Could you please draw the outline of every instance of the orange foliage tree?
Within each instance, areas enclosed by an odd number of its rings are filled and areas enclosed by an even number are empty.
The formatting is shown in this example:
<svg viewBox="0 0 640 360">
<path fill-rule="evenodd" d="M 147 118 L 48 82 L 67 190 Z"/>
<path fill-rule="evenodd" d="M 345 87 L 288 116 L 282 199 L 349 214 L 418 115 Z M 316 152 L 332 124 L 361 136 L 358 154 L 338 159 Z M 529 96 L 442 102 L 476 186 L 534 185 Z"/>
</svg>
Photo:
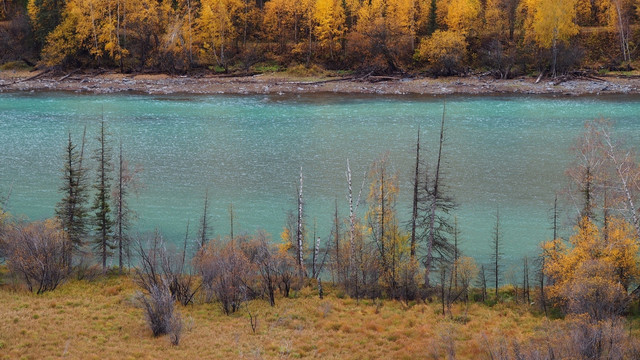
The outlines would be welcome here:
<svg viewBox="0 0 640 360">
<path fill-rule="evenodd" d="M 639 247 L 635 234 L 635 229 L 627 222 L 618 218 L 610 218 L 607 229 L 600 229 L 585 216 L 575 228 L 575 233 L 566 245 L 560 238 L 543 244 L 545 259 L 544 273 L 551 279 L 552 284 L 549 288 L 549 294 L 574 313 L 588 313 L 592 318 L 599 319 L 620 313 L 624 308 L 628 285 L 640 275 L 637 255 Z"/>
</svg>

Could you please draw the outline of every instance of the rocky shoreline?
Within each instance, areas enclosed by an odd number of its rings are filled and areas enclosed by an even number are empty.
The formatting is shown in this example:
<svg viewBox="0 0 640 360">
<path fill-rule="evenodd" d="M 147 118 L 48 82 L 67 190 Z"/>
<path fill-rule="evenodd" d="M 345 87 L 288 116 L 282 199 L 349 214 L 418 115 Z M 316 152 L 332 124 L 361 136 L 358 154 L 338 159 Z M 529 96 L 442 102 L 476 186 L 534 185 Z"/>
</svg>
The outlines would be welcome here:
<svg viewBox="0 0 640 360">
<path fill-rule="evenodd" d="M 321 93 L 399 95 L 403 94 L 426 95 L 447 95 L 451 94 L 472 95 L 507 94 L 539 94 L 575 96 L 581 95 L 628 94 L 640 94 L 640 77 L 571 77 L 538 80 L 534 78 L 523 77 L 509 80 L 497 80 L 488 76 L 475 76 L 439 78 L 350 77 L 296 78 L 286 74 L 265 74 L 237 77 L 211 76 L 182 76 L 106 73 L 95 75 L 70 73 L 66 75 L 55 75 L 45 72 L 24 72 L 2 71 L 0 75 L 0 92 L 47 91 L 66 91 L 82 93 L 107 93 L 130 92 L 153 94 L 291 94 Z"/>
</svg>

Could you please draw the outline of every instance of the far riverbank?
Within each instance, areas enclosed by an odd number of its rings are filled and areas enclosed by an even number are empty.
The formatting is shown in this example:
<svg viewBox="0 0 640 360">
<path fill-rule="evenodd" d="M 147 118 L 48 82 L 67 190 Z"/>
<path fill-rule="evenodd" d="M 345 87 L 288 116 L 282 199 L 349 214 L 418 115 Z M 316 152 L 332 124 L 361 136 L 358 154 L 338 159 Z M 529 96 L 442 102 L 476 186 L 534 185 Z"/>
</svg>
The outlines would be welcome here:
<svg viewBox="0 0 640 360">
<path fill-rule="evenodd" d="M 372 94 L 390 95 L 394 94 L 439 95 L 457 94 L 466 95 L 513 94 L 567 95 L 640 94 L 640 78 L 619 76 L 589 77 L 577 77 L 539 80 L 535 78 L 523 77 L 506 80 L 499 80 L 489 76 L 476 76 L 439 78 L 415 77 L 410 78 L 390 77 L 296 77 L 286 73 L 271 73 L 248 76 L 229 77 L 222 75 L 188 76 L 174 76 L 162 74 L 135 74 L 103 73 L 98 75 L 77 73 L 57 74 L 22 71 L 2 71 L 0 75 L 0 92 L 15 91 L 67 91 L 89 93 L 135 92 L 153 94 L 293 94 L 316 93 Z"/>
</svg>

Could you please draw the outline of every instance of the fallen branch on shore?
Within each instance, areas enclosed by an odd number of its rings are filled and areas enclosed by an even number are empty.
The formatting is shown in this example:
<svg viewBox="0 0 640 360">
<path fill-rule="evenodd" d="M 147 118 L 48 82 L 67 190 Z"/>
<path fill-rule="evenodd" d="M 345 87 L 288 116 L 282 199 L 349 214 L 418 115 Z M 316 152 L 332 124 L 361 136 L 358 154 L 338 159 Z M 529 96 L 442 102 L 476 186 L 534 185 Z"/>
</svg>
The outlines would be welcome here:
<svg viewBox="0 0 640 360">
<path fill-rule="evenodd" d="M 11 83 L 4 84 L 0 84 L 0 87 L 10 86 L 18 83 L 25 82 L 29 81 L 34 80 L 50 72 L 50 69 L 49 69 L 40 73 L 25 79 L 23 79 L 17 80 Z"/>
<path fill-rule="evenodd" d="M 551 83 L 555 86 L 556 86 L 570 80 L 585 80 L 590 81 L 609 82 L 605 79 L 599 78 L 595 76 L 582 72 L 577 72 L 558 77 Z"/>
<path fill-rule="evenodd" d="M 342 78 L 324 80 L 312 82 L 298 82 L 292 84 L 303 85 L 315 85 L 343 81 L 355 81 L 375 83 L 379 82 L 390 81 L 397 81 L 403 79 L 398 76 L 372 76 L 373 72 L 370 72 L 360 77 L 353 76 L 349 77 L 340 77 Z"/>
<path fill-rule="evenodd" d="M 354 80 L 356 78 L 354 77 L 343 77 L 339 78 L 325 80 L 312 82 L 301 82 L 295 83 L 298 85 L 315 85 L 329 83 L 333 82 L 346 81 Z"/>
<path fill-rule="evenodd" d="M 253 71 L 251 72 L 231 73 L 223 74 L 219 74 L 215 75 L 215 77 L 222 78 L 229 78 L 248 77 L 254 76 L 262 73 L 254 71 Z"/>
<path fill-rule="evenodd" d="M 367 78 L 366 81 L 373 83 L 388 81 L 397 81 L 402 79 L 401 77 L 391 76 L 371 76 Z"/>
<path fill-rule="evenodd" d="M 77 73 L 79 70 L 80 69 L 76 69 L 70 72 L 66 75 L 58 79 L 58 81 L 62 81 L 68 78 L 73 74 Z"/>
</svg>

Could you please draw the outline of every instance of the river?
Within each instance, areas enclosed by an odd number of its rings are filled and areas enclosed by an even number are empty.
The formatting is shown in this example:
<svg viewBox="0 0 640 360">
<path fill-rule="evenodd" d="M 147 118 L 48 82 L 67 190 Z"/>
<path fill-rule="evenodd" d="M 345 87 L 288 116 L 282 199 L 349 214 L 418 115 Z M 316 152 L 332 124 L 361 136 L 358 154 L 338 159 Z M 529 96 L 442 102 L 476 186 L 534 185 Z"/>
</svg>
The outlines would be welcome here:
<svg viewBox="0 0 640 360">
<path fill-rule="evenodd" d="M 165 95 L 161 96 L 130 94 L 94 95 L 54 92 L 0 93 L 0 194 L 11 192 L 8 209 L 12 214 L 36 220 L 53 216 L 55 203 L 59 200 L 64 149 L 68 131 L 78 142 L 86 124 L 88 155 L 95 149 L 99 120 L 105 118 L 115 154 L 120 142 L 128 162 L 143 168 L 139 178 L 145 187 L 130 202 L 138 217 L 131 231 L 146 232 L 157 229 L 173 242 L 182 240 L 188 220 L 191 224 L 191 237 L 195 237 L 205 191 L 209 191 L 212 234 L 229 234 L 229 204 L 234 204 L 236 234 L 265 229 L 278 242 L 288 211 L 296 208 L 295 197 L 300 166 L 303 170 L 307 222 L 311 233 L 315 218 L 319 235 L 325 239 L 329 232 L 335 199 L 343 216 L 348 210 L 345 175 L 346 161 L 350 160 L 355 184 L 359 187 L 364 172 L 377 157 L 388 151 L 393 168 L 400 177 L 400 196 L 397 206 L 401 220 L 406 221 L 410 212 L 411 180 L 418 126 L 428 162 L 434 164 L 443 106 L 443 97 L 338 95 L 330 94 L 298 95 Z M 564 171 L 572 159 L 571 147 L 586 120 L 603 117 L 615 121 L 615 130 L 636 145 L 640 139 L 640 96 L 559 97 L 515 96 L 451 96 L 446 99 L 446 139 L 444 151 L 444 173 L 448 191 L 459 203 L 456 213 L 461 231 L 461 249 L 481 262 L 488 262 L 496 210 L 500 208 L 503 251 L 508 264 L 517 264 L 522 256 L 534 256 L 539 243 L 551 237 L 551 211 L 555 194 L 568 184 Z M 561 234 L 567 236 L 571 232 L 570 214 L 561 212 Z"/>
</svg>

